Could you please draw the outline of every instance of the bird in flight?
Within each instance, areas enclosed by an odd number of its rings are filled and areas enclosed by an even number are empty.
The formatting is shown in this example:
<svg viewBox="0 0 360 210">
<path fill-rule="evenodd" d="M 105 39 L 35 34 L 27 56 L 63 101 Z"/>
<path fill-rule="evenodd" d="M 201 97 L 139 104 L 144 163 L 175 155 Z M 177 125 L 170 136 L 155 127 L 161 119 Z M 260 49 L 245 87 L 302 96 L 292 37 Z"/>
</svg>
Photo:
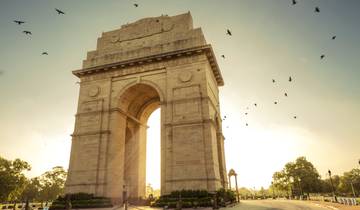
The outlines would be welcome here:
<svg viewBox="0 0 360 210">
<path fill-rule="evenodd" d="M 135 3 L 136 4 L 132 4 L 136 7 L 140 6 L 139 5 Z"/>
<path fill-rule="evenodd" d="M 56 8 L 55 7 L 56 12 L 60 15 L 63 14 L 61 15 L 65 15 L 65 12 L 62 11 Z"/>
<path fill-rule="evenodd" d="M 48 55 L 48 52 L 42 52 L 42 55 Z"/>
<path fill-rule="evenodd" d="M 292 81 L 292 77 L 290 76 L 288 81 L 291 82 Z"/>
<path fill-rule="evenodd" d="M 246 111 L 245 115 L 249 114 L 247 113 Z"/>
<path fill-rule="evenodd" d="M 232 36 L 232 33 L 228 28 L 226 34 L 230 36 Z"/>
<path fill-rule="evenodd" d="M 297 1 L 296 0 L 292 0 L 292 5 L 298 4 L 297 3 Z"/>
<path fill-rule="evenodd" d="M 297 119 L 297 116 L 293 116 L 294 119 Z"/>
<path fill-rule="evenodd" d="M 319 57 L 322 59 L 326 56 L 324 54 Z"/>
<path fill-rule="evenodd" d="M 272 82 L 275 83 L 275 79 L 272 79 Z"/>
<path fill-rule="evenodd" d="M 18 24 L 19 25 L 20 25 L 24 23 L 25 23 L 25 21 L 15 20 L 13 21 Z"/>
<path fill-rule="evenodd" d="M 225 55 L 221 55 L 221 57 L 225 59 Z"/>
<path fill-rule="evenodd" d="M 337 37 L 335 36 L 333 36 L 332 39 L 333 40 Z"/>
<path fill-rule="evenodd" d="M 254 103 L 254 106 L 257 107 L 257 103 Z"/>
<path fill-rule="evenodd" d="M 320 11 L 319 7 L 315 7 L 315 12 L 317 13 L 321 12 Z"/>
<path fill-rule="evenodd" d="M 284 94 L 286 98 L 288 96 L 289 95 L 285 92 Z"/>
<path fill-rule="evenodd" d="M 246 123 L 246 126 L 248 126 L 248 123 Z"/>
<path fill-rule="evenodd" d="M 23 33 L 25 33 L 27 35 L 32 35 L 31 31 L 25 31 L 27 30 L 23 31 Z"/>
<path fill-rule="evenodd" d="M 275 105 L 279 103 L 277 102 L 276 100 L 274 103 Z"/>
</svg>

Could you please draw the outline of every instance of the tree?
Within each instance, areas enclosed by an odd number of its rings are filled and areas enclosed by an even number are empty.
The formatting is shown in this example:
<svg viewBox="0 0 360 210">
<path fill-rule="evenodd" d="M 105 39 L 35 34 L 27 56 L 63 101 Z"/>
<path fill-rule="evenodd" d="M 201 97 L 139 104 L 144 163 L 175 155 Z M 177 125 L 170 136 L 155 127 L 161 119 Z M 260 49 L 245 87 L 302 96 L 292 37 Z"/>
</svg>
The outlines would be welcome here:
<svg viewBox="0 0 360 210">
<path fill-rule="evenodd" d="M 0 202 L 2 201 L 17 200 L 19 199 L 22 192 L 26 183 L 26 178 L 23 172 L 31 170 L 31 166 L 26 162 L 19 159 L 15 159 L 14 161 L 8 160 L 4 158 L 0 157 Z"/>
<path fill-rule="evenodd" d="M 150 195 L 153 196 L 155 195 L 153 195 L 154 191 L 154 190 L 150 183 L 148 183 L 148 185 L 146 187 L 146 197 L 149 197 Z"/>
<path fill-rule="evenodd" d="M 360 169 L 352 169 L 351 171 L 347 172 L 344 173 L 343 176 L 340 177 L 340 182 L 338 186 L 339 192 L 343 193 L 347 195 L 353 195 L 353 191 L 354 189 L 354 193 L 358 196 L 360 195 Z"/>
<path fill-rule="evenodd" d="M 41 185 L 38 177 L 36 177 L 32 179 L 26 181 L 26 184 L 23 191 L 22 192 L 21 196 L 21 200 L 25 201 L 27 200 L 31 201 L 36 200 L 38 200 L 40 195 L 40 191 L 42 186 Z"/>
<path fill-rule="evenodd" d="M 299 157 L 294 162 L 290 162 L 286 164 L 283 170 L 278 172 L 275 172 L 273 176 L 273 184 L 275 188 L 281 191 L 288 191 L 290 187 L 292 193 L 299 195 L 303 195 L 305 193 L 310 194 L 308 193 L 319 192 L 321 191 L 321 185 L 320 176 L 316 169 L 311 162 L 307 161 L 305 157 Z"/>
<path fill-rule="evenodd" d="M 278 195 L 282 195 L 284 194 L 289 195 L 290 183 L 289 178 L 284 170 L 280 171 L 273 174 L 273 177 L 272 188 L 276 190 Z"/>
<path fill-rule="evenodd" d="M 53 167 L 51 171 L 48 171 L 39 177 L 39 181 L 41 185 L 41 187 L 39 199 L 43 201 L 47 201 L 54 200 L 60 195 L 64 193 L 64 187 L 67 175 L 67 172 L 60 166 L 55 166 L 57 167 Z"/>
</svg>

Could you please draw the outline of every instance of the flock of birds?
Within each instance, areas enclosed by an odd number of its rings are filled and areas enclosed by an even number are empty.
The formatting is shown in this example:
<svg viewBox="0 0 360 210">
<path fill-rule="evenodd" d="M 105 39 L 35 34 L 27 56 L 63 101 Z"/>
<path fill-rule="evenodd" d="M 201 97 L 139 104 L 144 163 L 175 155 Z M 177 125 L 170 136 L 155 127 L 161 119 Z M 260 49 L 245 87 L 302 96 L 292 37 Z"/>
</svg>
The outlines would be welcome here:
<svg viewBox="0 0 360 210">
<path fill-rule="evenodd" d="M 25 21 L 21 20 L 14 20 L 13 22 L 17 24 L 17 25 L 21 25 L 26 23 Z M 65 15 L 65 11 L 64 13 L 62 10 L 55 8 L 55 12 L 56 11 L 58 15 Z M 24 33 L 24 34 L 29 36 L 32 35 L 32 32 L 28 30 L 23 30 L 22 33 Z M 48 55 L 48 52 L 45 51 L 40 54 L 44 55 Z"/>
<path fill-rule="evenodd" d="M 65 15 L 65 12 L 57 8 L 55 8 L 55 12 L 56 11 L 58 15 Z M 22 20 L 14 20 L 13 22 L 19 25 L 25 24 L 26 22 Z M 226 29 L 226 35 L 230 36 L 234 36 L 233 35 L 230 29 Z M 24 30 L 23 33 L 26 35 L 32 35 L 32 32 L 28 30 Z M 320 13 L 320 9 L 319 7 L 315 7 L 314 12 L 316 13 Z M 292 5 L 295 5 L 299 2 L 296 0 L 292 0 Z M 292 76 L 289 76 L 288 81 L 288 82 L 292 82 L 293 80 Z M 48 52 L 45 51 L 40 54 L 42 55 L 49 55 Z M 320 59 L 324 59 L 325 58 L 325 54 L 321 54 L 320 57 Z M 132 5 L 136 8 L 139 7 L 139 4 L 135 3 Z M 253 103 L 254 108 L 255 107 L 259 107 L 257 103 Z M 336 36 L 335 35 L 330 38 L 333 40 L 337 39 L 336 38 Z M 284 96 L 287 97 L 289 96 L 287 92 L 284 92 Z M 278 102 L 276 99 L 273 103 L 277 106 Z M 271 79 L 272 83 L 276 83 L 276 81 L 275 79 Z M 291 118 L 295 119 L 299 118 L 295 115 Z M 223 54 L 220 56 L 224 59 L 225 59 L 225 55 Z M 225 115 L 222 120 L 226 120 L 226 115 Z M 249 126 L 249 124 L 245 122 L 245 126 Z M 248 111 L 243 114 L 248 115 Z M 245 109 L 249 110 L 249 106 Z M 0 74 L 2 73 L 0 70 Z"/>
<path fill-rule="evenodd" d="M 231 36 L 233 35 L 230 29 L 226 29 L 226 35 Z M 316 13 L 320 13 L 320 9 L 319 7 L 315 7 L 314 12 Z M 292 5 L 296 5 L 298 2 L 296 0 L 292 0 Z M 288 82 L 292 82 L 293 80 L 292 76 L 289 76 L 288 81 Z M 321 54 L 320 57 L 321 60 L 325 58 L 325 54 Z M 293 115 L 292 117 L 293 119 L 297 119 L 298 117 L 297 115 Z M 335 34 L 334 36 L 331 37 L 331 40 L 335 40 L 336 38 Z M 284 92 L 284 96 L 287 97 L 288 97 L 288 93 L 286 92 Z M 222 119 L 223 121 L 227 119 L 226 114 Z M 276 83 L 276 81 L 275 79 L 271 79 L 272 83 Z M 254 107 L 258 107 L 258 105 L 257 103 L 253 103 Z M 225 59 L 225 55 L 223 54 L 220 56 L 224 59 Z M 277 105 L 278 103 L 277 99 L 276 101 L 275 99 L 274 104 Z M 245 126 L 249 126 L 249 125 L 246 121 Z M 243 114 L 248 115 L 248 111 Z M 246 110 L 249 110 L 249 107 L 247 107 Z M 229 126 L 226 126 L 226 128 L 229 128 Z"/>
<path fill-rule="evenodd" d="M 17 24 L 17 25 L 21 25 L 26 23 L 25 21 L 21 20 L 14 20 L 13 22 Z M 55 8 L 55 12 L 56 11 L 58 15 L 65 15 L 65 12 L 57 8 Z M 28 30 L 24 30 L 22 32 L 26 35 L 30 35 L 28 36 L 32 35 L 32 32 Z M 48 52 L 45 51 L 40 54 L 42 55 L 49 55 Z M 139 7 L 139 4 L 135 3 L 132 5 L 135 7 Z M 1 75 L 1 71 L 0 73 Z"/>
</svg>

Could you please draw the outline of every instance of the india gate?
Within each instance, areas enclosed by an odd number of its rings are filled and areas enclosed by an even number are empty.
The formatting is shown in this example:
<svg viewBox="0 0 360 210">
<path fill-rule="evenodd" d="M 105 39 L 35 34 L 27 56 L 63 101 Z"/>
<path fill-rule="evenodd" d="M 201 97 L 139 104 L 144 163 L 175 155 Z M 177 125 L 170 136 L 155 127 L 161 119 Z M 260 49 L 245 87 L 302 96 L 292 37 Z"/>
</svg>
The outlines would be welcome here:
<svg viewBox="0 0 360 210">
<path fill-rule="evenodd" d="M 222 86 L 224 82 L 211 45 L 207 44 L 201 28 L 194 28 L 191 13 L 185 13 L 180 15 L 145 18 L 123 26 L 119 29 L 103 33 L 97 40 L 96 50 L 88 52 L 82 68 L 72 73 L 80 79 L 80 87 L 74 131 L 72 135 L 72 142 L 68 176 L 65 189 L 66 193 L 84 192 L 106 197 L 118 202 L 123 199 L 123 190 L 131 198 L 144 198 L 146 183 L 146 143 L 147 121 L 153 111 L 160 108 L 161 112 L 161 151 L 161 195 L 168 194 L 175 190 L 190 189 L 203 189 L 211 192 L 227 186 L 227 176 L 225 163 L 224 142 L 221 123 L 218 86 Z"/>
</svg>

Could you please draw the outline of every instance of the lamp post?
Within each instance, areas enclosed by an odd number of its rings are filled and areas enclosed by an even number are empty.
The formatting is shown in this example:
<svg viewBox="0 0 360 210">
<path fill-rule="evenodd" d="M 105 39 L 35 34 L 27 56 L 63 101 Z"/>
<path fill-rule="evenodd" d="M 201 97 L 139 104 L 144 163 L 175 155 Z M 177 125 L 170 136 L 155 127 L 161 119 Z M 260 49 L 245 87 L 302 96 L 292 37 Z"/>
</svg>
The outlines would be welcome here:
<svg viewBox="0 0 360 210">
<path fill-rule="evenodd" d="M 329 168 L 328 172 L 329 176 L 332 189 L 332 191 L 333 197 L 334 197 L 336 202 L 337 202 L 337 198 L 336 198 L 333 184 L 331 175 L 331 171 Z"/>
</svg>

